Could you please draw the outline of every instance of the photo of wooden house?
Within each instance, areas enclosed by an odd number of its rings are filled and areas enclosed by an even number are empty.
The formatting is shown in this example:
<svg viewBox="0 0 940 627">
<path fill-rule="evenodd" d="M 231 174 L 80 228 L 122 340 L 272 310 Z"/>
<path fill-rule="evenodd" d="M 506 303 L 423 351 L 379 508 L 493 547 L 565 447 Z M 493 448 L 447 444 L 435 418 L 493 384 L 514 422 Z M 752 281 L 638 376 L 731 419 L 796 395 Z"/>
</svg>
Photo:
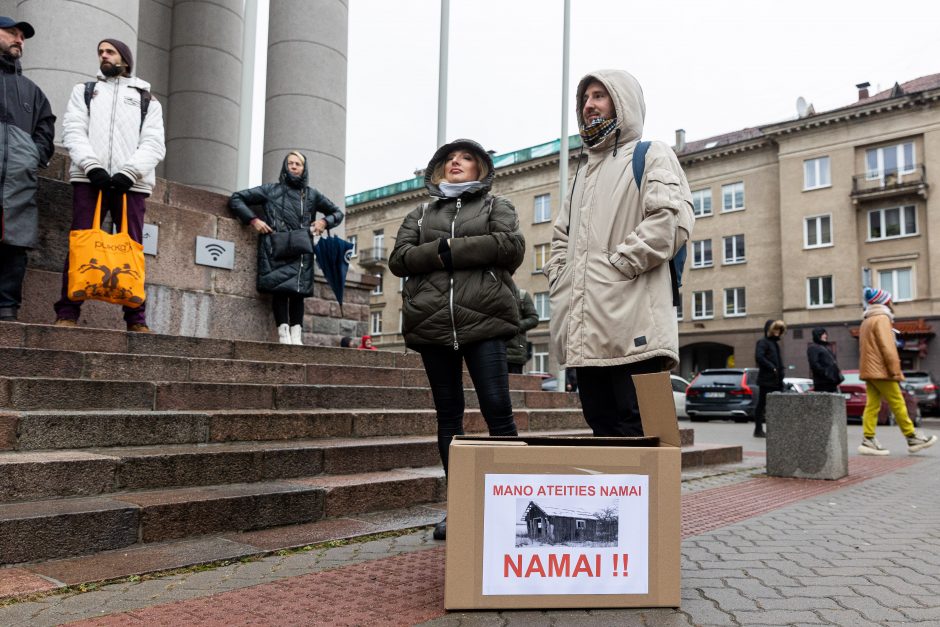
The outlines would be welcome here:
<svg viewBox="0 0 940 627">
<path fill-rule="evenodd" d="M 616 506 L 609 506 L 595 512 L 589 512 L 566 506 L 551 505 L 541 502 L 530 501 L 526 507 L 521 521 L 524 525 L 521 535 L 517 533 L 517 547 L 535 544 L 564 545 L 616 546 L 618 541 L 618 518 Z"/>
</svg>

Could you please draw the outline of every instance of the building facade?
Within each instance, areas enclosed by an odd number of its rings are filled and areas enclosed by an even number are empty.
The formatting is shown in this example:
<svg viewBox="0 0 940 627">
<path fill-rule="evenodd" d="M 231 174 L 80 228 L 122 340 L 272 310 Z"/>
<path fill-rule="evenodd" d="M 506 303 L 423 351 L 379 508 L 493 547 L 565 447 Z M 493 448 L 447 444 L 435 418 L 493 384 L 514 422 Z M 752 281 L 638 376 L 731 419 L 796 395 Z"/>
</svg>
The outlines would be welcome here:
<svg viewBox="0 0 940 627">
<path fill-rule="evenodd" d="M 940 350 L 933 345 L 934 327 L 940 319 L 940 254 L 932 256 L 929 241 L 940 236 L 940 218 L 928 191 L 940 182 L 940 74 L 914 80 L 873 95 L 861 86 L 857 102 L 821 114 L 804 105 L 798 118 L 690 142 L 678 130 L 675 149 L 690 181 L 697 217 L 683 279 L 680 319 L 680 374 L 689 377 L 708 367 L 755 366 L 754 349 L 766 319 L 783 319 L 790 327 L 781 345 L 791 376 L 808 376 L 806 350 L 813 327 L 826 326 L 843 370 L 858 367 L 857 328 L 862 317 L 862 285 L 881 287 L 894 293 L 904 368 L 940 371 Z M 553 221 L 559 214 L 557 141 L 494 157 L 497 170 L 492 192 L 508 197 L 516 206 L 526 241 L 527 259 L 514 277 L 518 285 L 531 293 L 543 322 L 528 335 L 534 350 L 527 371 L 558 373 L 560 366 L 549 351 L 547 282 L 539 269 L 547 261 Z M 347 233 L 356 240 L 359 266 L 383 280 L 370 305 L 370 329 L 382 346 L 402 347 L 400 281 L 387 271 L 387 258 L 404 215 L 427 198 L 422 172 L 412 179 L 347 197 Z M 574 137 L 569 172 L 573 176 L 580 138 Z"/>
</svg>

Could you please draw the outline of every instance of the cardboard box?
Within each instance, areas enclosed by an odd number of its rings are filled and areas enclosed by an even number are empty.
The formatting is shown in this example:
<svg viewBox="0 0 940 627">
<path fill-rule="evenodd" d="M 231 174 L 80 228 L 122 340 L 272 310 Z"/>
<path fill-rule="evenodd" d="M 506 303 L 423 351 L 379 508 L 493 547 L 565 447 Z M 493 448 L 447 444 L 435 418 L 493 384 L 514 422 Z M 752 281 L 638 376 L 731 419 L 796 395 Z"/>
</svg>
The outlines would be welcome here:
<svg viewBox="0 0 940 627">
<path fill-rule="evenodd" d="M 634 376 L 645 436 L 641 438 L 496 438 L 461 436 L 452 441 L 449 460 L 448 515 L 445 592 L 445 609 L 676 607 L 680 606 L 680 501 L 681 467 L 680 439 L 669 373 Z"/>
</svg>

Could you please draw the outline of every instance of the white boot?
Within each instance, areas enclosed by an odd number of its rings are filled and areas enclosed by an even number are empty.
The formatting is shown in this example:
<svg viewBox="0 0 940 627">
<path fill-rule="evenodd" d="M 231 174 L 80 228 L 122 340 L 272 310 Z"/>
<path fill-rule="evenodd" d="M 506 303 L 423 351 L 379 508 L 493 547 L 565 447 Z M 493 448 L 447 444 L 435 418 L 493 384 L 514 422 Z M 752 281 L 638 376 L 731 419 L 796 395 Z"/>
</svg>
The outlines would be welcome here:
<svg viewBox="0 0 940 627">
<path fill-rule="evenodd" d="M 294 325 L 290 327 L 290 343 L 294 345 L 303 345 L 302 338 L 302 325 Z"/>
<path fill-rule="evenodd" d="M 285 323 L 278 326 L 278 340 L 280 344 L 292 344 L 291 338 L 290 329 L 289 325 Z"/>
</svg>

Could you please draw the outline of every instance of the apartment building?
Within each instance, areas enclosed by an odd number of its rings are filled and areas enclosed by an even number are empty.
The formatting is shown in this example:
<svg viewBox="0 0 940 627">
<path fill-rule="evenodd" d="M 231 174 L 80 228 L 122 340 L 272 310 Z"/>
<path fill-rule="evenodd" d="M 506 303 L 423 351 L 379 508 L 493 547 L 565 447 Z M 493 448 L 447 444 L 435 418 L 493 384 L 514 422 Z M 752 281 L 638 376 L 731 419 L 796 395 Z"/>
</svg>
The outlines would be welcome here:
<svg viewBox="0 0 940 627">
<path fill-rule="evenodd" d="M 915 79 L 870 96 L 867 84 L 859 85 L 858 101 L 823 113 L 802 102 L 794 119 L 687 142 L 684 131 L 677 131 L 675 149 L 690 181 L 697 218 L 684 277 L 679 318 L 681 373 L 688 376 L 707 367 L 754 366 L 754 347 L 766 319 L 781 318 L 790 326 L 781 346 L 793 376 L 808 375 L 805 353 L 813 327 L 826 326 L 844 370 L 858 366 L 857 329 L 861 319 L 861 292 L 864 284 L 886 288 L 895 295 L 898 328 L 903 344 L 900 351 L 904 367 L 940 371 L 940 349 L 933 346 L 934 328 L 940 318 L 940 254 L 931 255 L 930 240 L 940 237 L 940 211 L 928 192 L 940 182 L 940 74 Z M 547 281 L 539 271 L 547 259 L 553 221 L 558 214 L 558 140 L 493 157 L 498 170 L 492 191 L 511 199 L 519 213 L 527 248 L 527 259 L 515 276 L 518 286 L 531 292 L 542 321 L 529 335 L 535 349 L 527 371 L 558 373 L 559 365 L 549 350 Z M 387 258 L 404 215 L 427 198 L 420 172 L 414 178 L 347 197 L 347 232 L 357 244 L 357 261 L 364 271 L 381 278 L 370 307 L 370 330 L 383 347 L 402 347 L 400 280 L 387 272 Z M 569 173 L 573 176 L 580 141 L 573 136 Z"/>
</svg>

